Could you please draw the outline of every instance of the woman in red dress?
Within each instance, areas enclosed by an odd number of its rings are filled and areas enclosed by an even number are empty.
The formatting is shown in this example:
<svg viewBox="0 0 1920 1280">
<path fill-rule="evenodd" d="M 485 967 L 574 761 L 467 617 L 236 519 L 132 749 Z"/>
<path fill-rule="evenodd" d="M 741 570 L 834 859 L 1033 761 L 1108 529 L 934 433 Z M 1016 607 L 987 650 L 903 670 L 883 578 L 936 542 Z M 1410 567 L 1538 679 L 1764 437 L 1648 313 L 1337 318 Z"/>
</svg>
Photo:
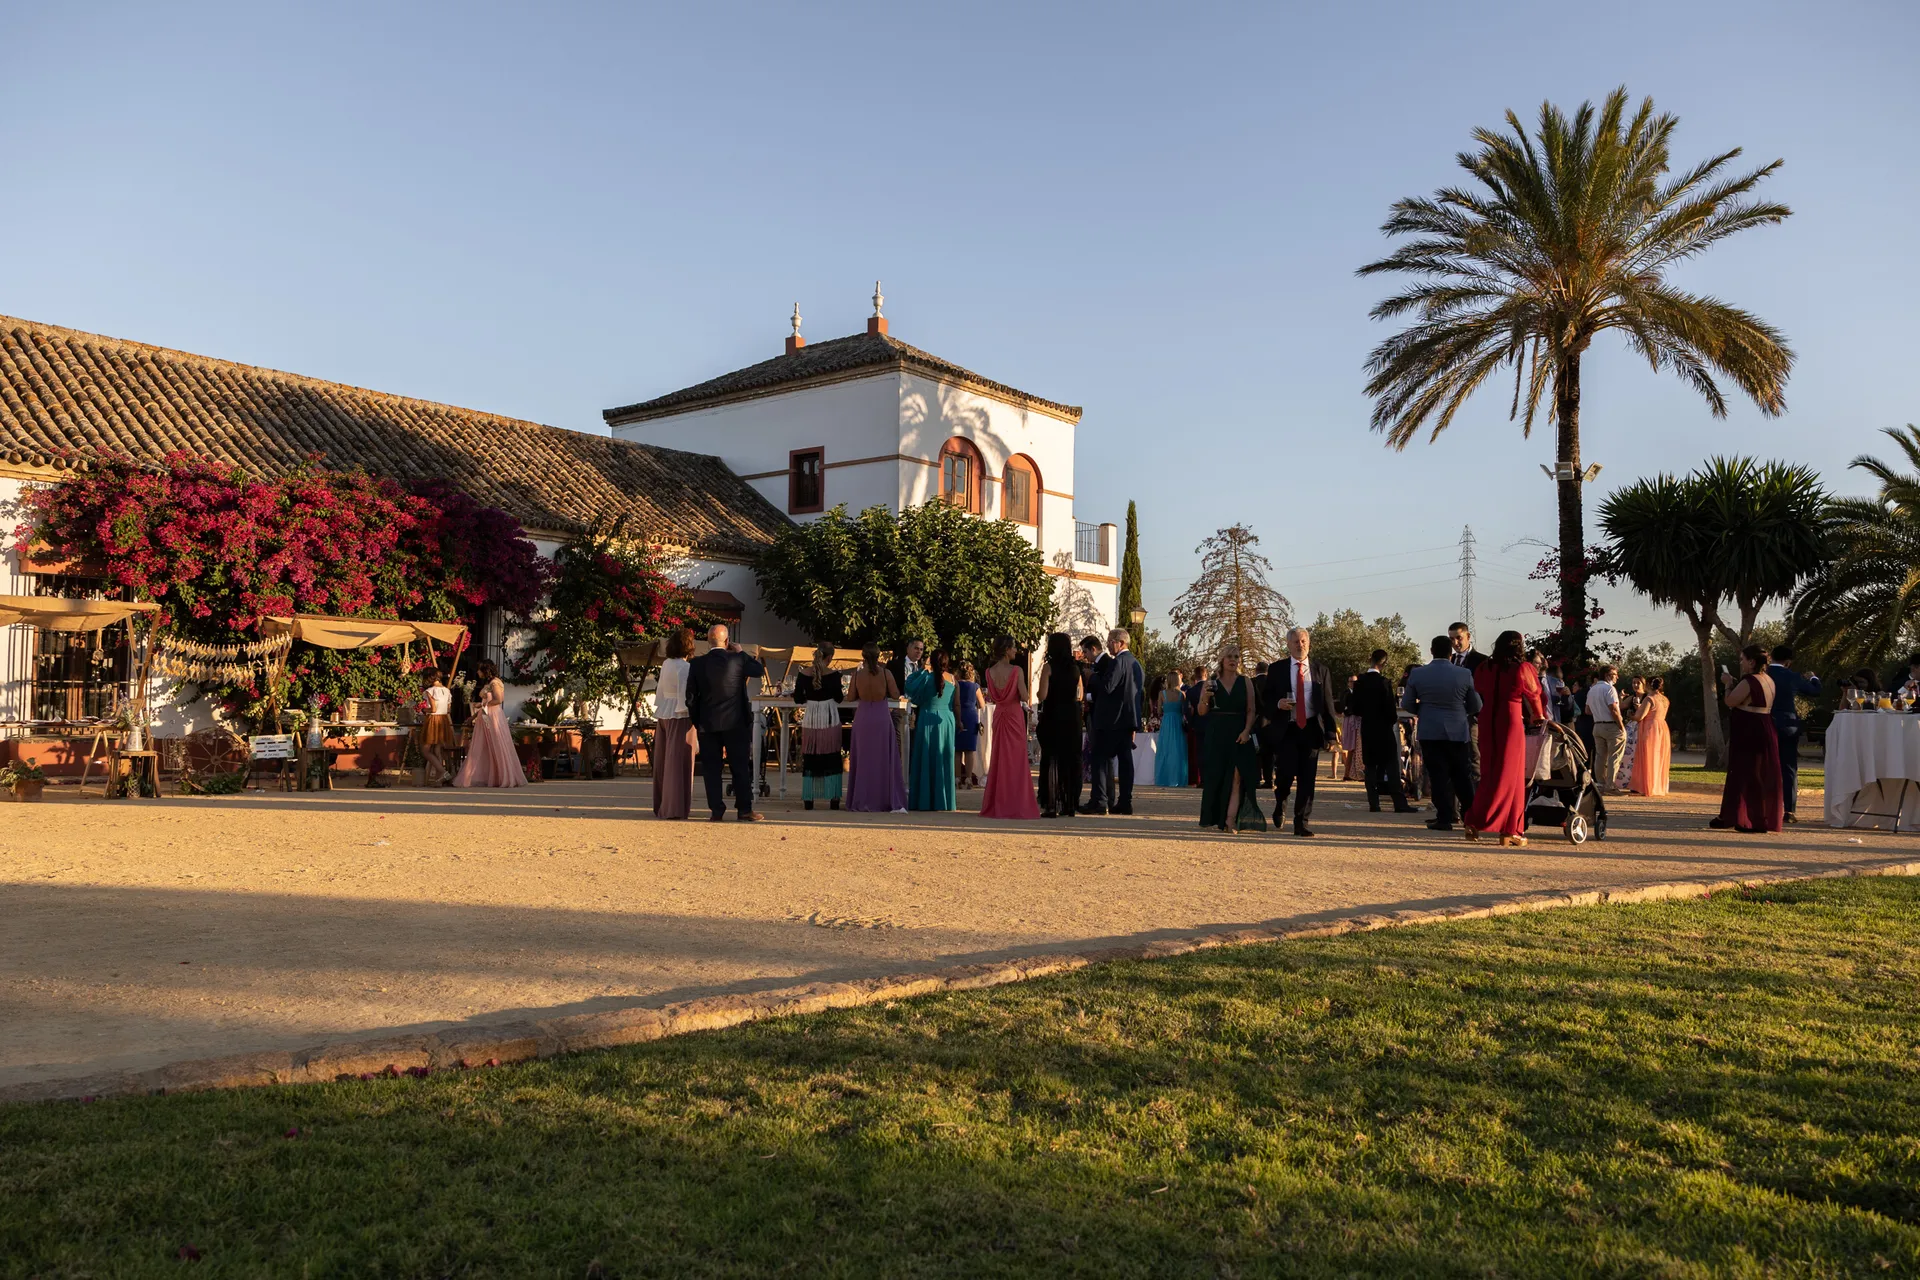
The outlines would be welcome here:
<svg viewBox="0 0 1920 1280">
<path fill-rule="evenodd" d="M 1475 670 L 1474 685 L 1482 700 L 1479 722 L 1481 778 L 1470 808 L 1462 820 L 1466 840 L 1478 840 L 1482 831 L 1498 832 L 1501 846 L 1526 846 L 1524 832 L 1527 783 L 1526 725 L 1544 720 L 1544 706 L 1538 676 L 1532 664 L 1525 661 L 1523 639 L 1516 630 L 1500 633 L 1491 656 Z"/>
<path fill-rule="evenodd" d="M 988 818 L 1037 819 L 1041 816 L 1028 759 L 1028 690 L 1024 671 L 1013 663 L 1014 642 L 1003 636 L 993 646 L 994 663 L 983 673 L 982 686 L 993 707 L 988 773 L 980 816 Z"/>
</svg>

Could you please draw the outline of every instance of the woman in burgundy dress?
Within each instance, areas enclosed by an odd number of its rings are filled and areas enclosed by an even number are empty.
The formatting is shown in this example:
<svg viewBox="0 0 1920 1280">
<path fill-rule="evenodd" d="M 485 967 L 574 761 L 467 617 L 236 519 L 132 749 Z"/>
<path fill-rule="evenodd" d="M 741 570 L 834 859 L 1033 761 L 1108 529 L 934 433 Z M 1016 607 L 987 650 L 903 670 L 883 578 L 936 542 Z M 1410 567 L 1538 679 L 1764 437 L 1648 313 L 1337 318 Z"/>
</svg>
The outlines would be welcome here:
<svg viewBox="0 0 1920 1280">
<path fill-rule="evenodd" d="M 1525 660 L 1523 639 L 1517 631 L 1505 631 L 1496 640 L 1493 653 L 1474 673 L 1474 685 L 1482 700 L 1479 722 L 1481 778 L 1471 806 L 1462 820 L 1466 840 L 1478 840 L 1482 831 L 1497 832 L 1501 846 L 1526 846 L 1524 832 L 1527 783 L 1526 725 L 1544 720 L 1544 704 L 1535 666 Z"/>
<path fill-rule="evenodd" d="M 1720 814 L 1708 824 L 1715 829 L 1732 829 L 1748 833 L 1782 831 L 1785 816 L 1778 740 L 1771 713 L 1776 690 L 1766 671 L 1770 655 L 1764 648 L 1752 644 L 1742 651 L 1740 679 L 1723 674 L 1722 682 L 1727 688 L 1725 703 L 1731 709 L 1728 750 L 1728 766 Z"/>
</svg>

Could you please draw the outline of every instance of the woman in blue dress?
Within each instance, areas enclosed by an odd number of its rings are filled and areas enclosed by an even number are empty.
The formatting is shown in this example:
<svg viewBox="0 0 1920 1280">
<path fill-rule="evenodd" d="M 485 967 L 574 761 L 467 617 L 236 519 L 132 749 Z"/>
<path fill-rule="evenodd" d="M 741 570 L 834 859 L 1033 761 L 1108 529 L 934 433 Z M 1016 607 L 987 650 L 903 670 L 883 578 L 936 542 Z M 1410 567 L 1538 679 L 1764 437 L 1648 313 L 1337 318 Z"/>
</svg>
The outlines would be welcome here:
<svg viewBox="0 0 1920 1280">
<path fill-rule="evenodd" d="M 1186 707 L 1185 697 L 1179 682 L 1178 673 L 1162 676 L 1159 694 L 1160 728 L 1158 732 L 1154 771 L 1154 785 L 1158 787 L 1182 787 L 1187 785 L 1188 769 L 1186 728 L 1184 718 Z"/>
<path fill-rule="evenodd" d="M 984 700 L 980 684 L 976 680 L 973 664 L 963 660 L 958 665 L 954 703 L 957 718 L 956 745 L 962 788 L 978 788 L 980 784 L 979 767 L 979 743 L 981 716 Z"/>
<path fill-rule="evenodd" d="M 956 686 L 948 674 L 949 655 L 943 650 L 937 650 L 924 668 L 908 677 L 905 690 L 916 711 L 909 758 L 908 810 L 955 810 L 955 766 L 956 720 L 953 708 Z"/>
</svg>

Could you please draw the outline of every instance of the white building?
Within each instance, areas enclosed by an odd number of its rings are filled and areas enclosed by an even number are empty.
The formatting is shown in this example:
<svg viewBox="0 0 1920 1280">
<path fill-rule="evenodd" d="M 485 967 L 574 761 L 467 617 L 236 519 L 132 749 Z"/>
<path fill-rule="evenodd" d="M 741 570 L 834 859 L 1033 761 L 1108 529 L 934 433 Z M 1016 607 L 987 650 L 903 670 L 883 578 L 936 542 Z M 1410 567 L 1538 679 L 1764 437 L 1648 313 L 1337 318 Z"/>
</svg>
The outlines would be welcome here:
<svg viewBox="0 0 1920 1280">
<path fill-rule="evenodd" d="M 878 289 L 866 333 L 809 344 L 801 338 L 798 308 L 784 354 L 669 394 L 604 411 L 616 439 L 712 453 L 793 519 L 801 522 L 841 504 L 851 513 L 879 504 L 893 511 L 942 497 L 986 518 L 1009 519 L 1022 526 L 1041 551 L 1050 573 L 1087 592 L 1103 626 L 1115 620 L 1118 580 L 1115 524 L 1081 522 L 1074 507 L 1075 435 L 1082 411 L 987 379 L 889 336 Z"/>
</svg>

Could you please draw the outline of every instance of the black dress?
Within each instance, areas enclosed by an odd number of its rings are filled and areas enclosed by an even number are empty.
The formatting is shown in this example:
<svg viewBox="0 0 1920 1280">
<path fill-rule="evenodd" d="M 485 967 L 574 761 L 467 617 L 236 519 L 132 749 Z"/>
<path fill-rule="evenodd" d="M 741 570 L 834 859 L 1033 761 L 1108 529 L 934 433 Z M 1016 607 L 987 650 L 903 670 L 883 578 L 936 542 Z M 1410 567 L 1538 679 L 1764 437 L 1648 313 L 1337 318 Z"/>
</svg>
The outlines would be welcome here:
<svg viewBox="0 0 1920 1280">
<path fill-rule="evenodd" d="M 1082 749 L 1081 705 L 1078 695 L 1080 670 L 1077 663 L 1070 663 L 1062 670 L 1050 670 L 1047 694 L 1040 704 L 1037 733 L 1040 749 L 1038 799 L 1044 814 L 1073 814 L 1078 807 L 1082 780 Z"/>
</svg>

